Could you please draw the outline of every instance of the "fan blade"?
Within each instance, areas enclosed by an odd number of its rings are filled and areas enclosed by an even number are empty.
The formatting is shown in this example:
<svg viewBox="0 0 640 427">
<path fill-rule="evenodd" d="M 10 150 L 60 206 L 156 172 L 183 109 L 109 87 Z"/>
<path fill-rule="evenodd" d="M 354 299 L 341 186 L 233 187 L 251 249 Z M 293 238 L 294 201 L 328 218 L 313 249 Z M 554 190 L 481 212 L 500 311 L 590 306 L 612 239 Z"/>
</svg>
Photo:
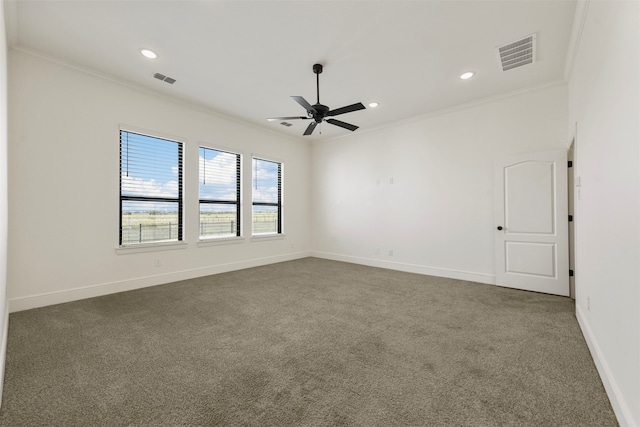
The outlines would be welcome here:
<svg viewBox="0 0 640 427">
<path fill-rule="evenodd" d="M 361 103 L 357 103 L 330 111 L 327 114 L 327 116 L 334 116 L 347 113 L 354 111 L 365 109 L 365 106 Z"/>
<path fill-rule="evenodd" d="M 360 127 L 345 122 L 334 119 L 327 119 L 326 121 L 331 124 L 344 128 L 349 130 L 354 131 Z"/>
<path fill-rule="evenodd" d="M 300 105 L 308 112 L 312 114 L 314 114 L 316 111 L 303 97 L 299 96 L 291 96 L 291 98 Z"/>
<path fill-rule="evenodd" d="M 311 122 L 305 131 L 303 135 L 311 135 L 313 132 L 317 124 L 314 120 L 313 122 Z"/>
<path fill-rule="evenodd" d="M 279 117 L 267 118 L 268 121 L 274 121 L 289 120 L 304 119 L 302 120 L 310 119 L 309 117 L 297 116 L 293 116 L 291 117 Z"/>
</svg>

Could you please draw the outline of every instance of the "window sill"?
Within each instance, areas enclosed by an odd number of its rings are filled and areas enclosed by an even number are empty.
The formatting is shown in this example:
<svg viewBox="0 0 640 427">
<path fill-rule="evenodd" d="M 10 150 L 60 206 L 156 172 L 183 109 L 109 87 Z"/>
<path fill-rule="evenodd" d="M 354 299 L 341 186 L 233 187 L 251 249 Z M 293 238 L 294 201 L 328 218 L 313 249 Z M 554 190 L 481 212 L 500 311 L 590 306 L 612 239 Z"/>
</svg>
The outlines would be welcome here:
<svg viewBox="0 0 640 427">
<path fill-rule="evenodd" d="M 275 234 L 266 234 L 254 235 L 250 238 L 252 242 L 256 241 L 260 241 L 279 240 L 286 238 L 285 234 L 277 234 L 273 233 Z"/>
<path fill-rule="evenodd" d="M 184 249 L 188 246 L 186 242 L 173 242 L 169 243 L 156 243 L 142 244 L 126 246 L 119 247 L 115 249 L 116 254 L 121 255 L 140 253 L 175 250 L 179 250 Z"/>
<path fill-rule="evenodd" d="M 204 247 L 224 245 L 244 243 L 245 239 L 244 237 L 239 237 L 233 236 L 235 237 L 216 238 L 206 239 L 202 239 L 197 242 L 197 247 Z"/>
</svg>

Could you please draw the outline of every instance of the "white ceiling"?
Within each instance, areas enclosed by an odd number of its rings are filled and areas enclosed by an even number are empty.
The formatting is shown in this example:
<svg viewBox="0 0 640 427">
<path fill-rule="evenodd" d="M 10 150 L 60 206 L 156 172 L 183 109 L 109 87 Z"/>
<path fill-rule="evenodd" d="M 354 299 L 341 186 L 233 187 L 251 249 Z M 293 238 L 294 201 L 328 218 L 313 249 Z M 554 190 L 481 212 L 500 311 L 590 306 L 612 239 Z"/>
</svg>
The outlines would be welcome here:
<svg viewBox="0 0 640 427">
<path fill-rule="evenodd" d="M 313 63 L 323 63 L 324 71 L 320 78 L 320 101 L 333 109 L 358 102 L 379 101 L 380 107 L 345 114 L 336 118 L 362 127 L 357 132 L 478 100 L 562 80 L 576 1 L 572 0 L 548 0 L 340 1 L 328 0 L 306 1 L 185 1 L 18 0 L 5 2 L 10 47 L 56 58 L 69 64 L 141 86 L 284 134 L 301 136 L 309 122 L 296 120 L 289 129 L 276 122 L 267 122 L 266 117 L 306 115 L 304 109 L 289 98 L 293 95 L 303 96 L 313 105 L 316 101 L 316 83 L 312 68 Z M 537 61 L 533 64 L 505 72 L 500 69 L 495 48 L 533 33 L 537 33 Z M 320 136 L 317 128 L 310 141 L 351 132 L 325 123 Z M 160 54 L 156 60 L 145 59 L 138 51 L 147 47 Z M 155 72 L 177 79 L 173 86 L 152 77 Z M 469 69 L 477 74 L 468 81 L 459 80 L 459 75 Z"/>
</svg>

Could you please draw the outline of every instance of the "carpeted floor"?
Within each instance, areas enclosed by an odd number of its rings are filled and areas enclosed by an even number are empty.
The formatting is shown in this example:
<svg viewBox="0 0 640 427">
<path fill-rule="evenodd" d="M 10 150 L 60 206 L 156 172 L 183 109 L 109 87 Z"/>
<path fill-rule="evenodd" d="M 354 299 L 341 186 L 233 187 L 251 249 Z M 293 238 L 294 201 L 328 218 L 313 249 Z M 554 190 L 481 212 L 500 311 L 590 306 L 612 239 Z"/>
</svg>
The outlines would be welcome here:
<svg viewBox="0 0 640 427">
<path fill-rule="evenodd" d="M 474 283 L 391 271 L 312 258 L 287 262 L 11 314 L 6 371 L 0 426 L 342 426 L 616 426 L 616 420 L 574 315 L 574 305 L 571 299 Z"/>
</svg>

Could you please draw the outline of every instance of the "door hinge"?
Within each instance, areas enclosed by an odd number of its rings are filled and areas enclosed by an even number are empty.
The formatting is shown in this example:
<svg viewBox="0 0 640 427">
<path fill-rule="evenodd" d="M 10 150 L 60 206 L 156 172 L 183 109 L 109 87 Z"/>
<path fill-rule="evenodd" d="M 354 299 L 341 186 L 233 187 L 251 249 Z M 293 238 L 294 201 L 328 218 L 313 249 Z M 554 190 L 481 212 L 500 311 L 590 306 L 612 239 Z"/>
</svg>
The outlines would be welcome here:
<svg viewBox="0 0 640 427">
<path fill-rule="evenodd" d="M 573 167 L 573 161 L 569 160 L 568 162 L 568 166 L 569 168 Z"/>
<path fill-rule="evenodd" d="M 569 222 L 573 222 L 573 215 L 568 215 L 568 220 Z"/>
<path fill-rule="evenodd" d="M 574 276 L 574 270 L 570 269 L 569 272 L 569 276 L 572 277 Z"/>
</svg>

